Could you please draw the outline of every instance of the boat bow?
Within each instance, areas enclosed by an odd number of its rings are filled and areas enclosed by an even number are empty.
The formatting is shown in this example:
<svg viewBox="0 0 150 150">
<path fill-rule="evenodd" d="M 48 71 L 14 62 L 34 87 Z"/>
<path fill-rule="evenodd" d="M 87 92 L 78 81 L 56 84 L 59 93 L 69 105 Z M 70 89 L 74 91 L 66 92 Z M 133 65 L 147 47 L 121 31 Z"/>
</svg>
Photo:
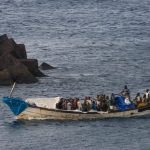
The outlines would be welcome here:
<svg viewBox="0 0 150 150">
<path fill-rule="evenodd" d="M 21 98 L 13 97 L 9 98 L 11 97 L 3 97 L 2 100 L 4 103 L 8 105 L 11 110 L 14 114 L 15 115 L 17 116 L 18 115 L 24 111 L 29 105 L 29 104 L 22 99 Z"/>
</svg>

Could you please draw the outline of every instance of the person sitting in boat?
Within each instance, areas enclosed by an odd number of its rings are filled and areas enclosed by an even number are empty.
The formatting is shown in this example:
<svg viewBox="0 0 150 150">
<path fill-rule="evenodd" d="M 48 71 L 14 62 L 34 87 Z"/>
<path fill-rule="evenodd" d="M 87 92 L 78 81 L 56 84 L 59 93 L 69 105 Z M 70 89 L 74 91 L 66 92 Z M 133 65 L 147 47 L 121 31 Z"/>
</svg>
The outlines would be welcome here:
<svg viewBox="0 0 150 150">
<path fill-rule="evenodd" d="M 101 100 L 100 99 L 100 95 L 97 95 L 96 98 L 97 101 Z"/>
<path fill-rule="evenodd" d="M 101 110 L 100 101 L 101 100 L 96 100 L 96 105 L 97 109 L 96 107 L 97 111 L 99 111 Z"/>
<path fill-rule="evenodd" d="M 97 109 L 99 112 L 101 109 L 101 95 L 97 95 L 96 97 L 96 101 Z"/>
<path fill-rule="evenodd" d="M 139 92 L 136 94 L 136 96 L 134 100 L 135 105 L 137 106 L 142 103 L 142 98 Z"/>
<path fill-rule="evenodd" d="M 71 100 L 68 100 L 67 105 L 67 110 L 71 110 L 72 105 L 70 101 Z"/>
<path fill-rule="evenodd" d="M 92 108 L 93 110 L 97 110 L 97 106 L 95 100 L 93 100 L 92 103 Z"/>
<path fill-rule="evenodd" d="M 109 96 L 106 96 L 107 106 L 108 104 L 108 109 L 109 111 L 114 110 L 115 100 L 115 96 L 113 92 L 110 97 L 109 99 Z"/>
<path fill-rule="evenodd" d="M 73 98 L 72 103 L 72 110 L 76 110 L 77 108 L 77 98 Z"/>
<path fill-rule="evenodd" d="M 63 110 L 67 110 L 67 99 L 64 99 L 63 102 Z"/>
<path fill-rule="evenodd" d="M 79 99 L 77 99 L 77 109 L 81 111 L 82 111 L 82 107 L 81 103 Z"/>
<path fill-rule="evenodd" d="M 110 101 L 109 96 L 106 96 L 105 98 L 108 104 L 109 104 Z"/>
<path fill-rule="evenodd" d="M 125 97 L 128 96 L 129 100 L 130 98 L 130 91 L 127 86 L 128 85 L 125 85 L 123 90 L 121 91 L 121 95 Z"/>
<path fill-rule="evenodd" d="M 61 98 L 57 104 L 56 102 L 56 108 L 58 109 L 62 109 L 63 107 L 63 100 L 65 99 Z"/>
<path fill-rule="evenodd" d="M 92 106 L 92 101 L 90 96 L 89 96 L 87 97 L 86 98 L 86 99 L 91 106 Z"/>
<path fill-rule="evenodd" d="M 87 112 L 91 110 L 91 107 L 89 103 L 85 98 L 84 101 L 82 105 L 82 110 L 85 112 Z"/>
<path fill-rule="evenodd" d="M 109 106 L 108 105 L 107 97 L 104 93 L 103 95 L 103 98 L 101 102 L 101 110 L 104 111 L 108 111 Z"/>
<path fill-rule="evenodd" d="M 131 103 L 131 102 L 128 96 L 126 96 L 124 101 L 126 105 L 130 105 Z"/>
<path fill-rule="evenodd" d="M 106 111 L 104 112 L 108 111 L 108 107 L 109 108 L 106 100 L 104 101 L 103 102 L 102 111 Z"/>
<path fill-rule="evenodd" d="M 110 110 L 114 110 L 115 102 L 115 94 L 113 92 L 110 97 L 109 104 L 109 108 Z"/>
<path fill-rule="evenodd" d="M 145 93 L 144 93 L 143 97 L 146 103 L 149 103 L 150 101 L 150 94 L 149 89 L 146 89 Z"/>
<path fill-rule="evenodd" d="M 106 106 L 105 103 L 105 95 L 103 94 L 99 95 L 98 94 L 96 98 L 97 102 L 97 110 L 99 111 L 103 111 L 105 106 Z"/>
</svg>

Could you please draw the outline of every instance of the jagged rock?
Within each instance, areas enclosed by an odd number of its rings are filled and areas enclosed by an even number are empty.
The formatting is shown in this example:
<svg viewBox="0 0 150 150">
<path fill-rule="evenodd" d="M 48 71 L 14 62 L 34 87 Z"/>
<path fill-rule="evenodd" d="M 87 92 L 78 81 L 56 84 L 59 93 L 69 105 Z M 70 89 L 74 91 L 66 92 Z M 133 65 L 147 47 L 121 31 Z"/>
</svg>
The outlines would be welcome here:
<svg viewBox="0 0 150 150">
<path fill-rule="evenodd" d="M 0 56 L 0 70 L 2 70 L 8 68 L 10 65 L 10 67 L 17 63 L 20 63 L 18 62 L 20 61 L 15 58 L 10 54 L 2 54 L 4 55 Z"/>
<path fill-rule="evenodd" d="M 14 82 L 13 81 L 8 70 L 7 69 L 3 69 L 5 70 L 0 71 L 0 85 L 10 85 Z"/>
<path fill-rule="evenodd" d="M 0 37 L 0 55 L 2 55 L 6 53 L 11 53 L 14 49 L 14 43 L 10 40 L 8 39 L 7 35 L 4 35 Z"/>
<path fill-rule="evenodd" d="M 14 57 L 20 59 L 27 59 L 27 56 L 25 46 L 24 44 L 17 44 L 16 46 L 15 44 L 14 50 L 11 52 Z"/>
<path fill-rule="evenodd" d="M 6 34 L 2 35 L 0 37 L 0 44 L 4 42 L 6 40 L 8 40 L 8 38 Z"/>
<path fill-rule="evenodd" d="M 38 79 L 33 76 L 29 71 L 27 67 L 21 63 L 16 63 L 15 65 L 8 67 L 8 70 L 10 74 L 12 79 L 18 83 L 34 83 L 38 81 Z"/>
<path fill-rule="evenodd" d="M 27 59 L 27 56 L 25 46 L 24 44 L 16 44 L 16 42 L 12 39 L 8 39 L 7 35 L 2 35 L 4 36 L 0 36 L 0 55 L 11 53 L 15 58 L 22 59 Z"/>
<path fill-rule="evenodd" d="M 47 70 L 54 69 L 56 68 L 52 66 L 44 62 L 45 63 L 43 63 L 38 67 L 42 70 Z"/>
<path fill-rule="evenodd" d="M 27 59 L 27 56 L 25 46 L 24 44 L 18 44 L 13 40 L 15 39 L 9 39 L 5 33 L 4 35 L 0 36 L 0 84 L 2 85 L 13 84 L 11 83 L 15 81 L 18 83 L 34 83 L 38 81 L 39 80 L 35 77 L 41 77 L 46 76 L 39 70 L 38 66 L 38 62 L 37 59 Z"/>
<path fill-rule="evenodd" d="M 40 71 L 38 67 L 38 63 L 37 59 L 23 59 L 19 61 L 22 62 L 34 76 L 40 77 L 44 77 L 45 75 Z"/>
<path fill-rule="evenodd" d="M 7 69 L 10 75 L 12 80 L 16 80 L 17 83 L 34 83 L 38 81 L 35 77 L 36 76 L 33 76 L 25 65 L 21 63 L 19 59 L 14 58 L 12 55 L 8 54 L 5 54 L 1 56 L 0 59 L 0 70 L 2 70 Z"/>
</svg>

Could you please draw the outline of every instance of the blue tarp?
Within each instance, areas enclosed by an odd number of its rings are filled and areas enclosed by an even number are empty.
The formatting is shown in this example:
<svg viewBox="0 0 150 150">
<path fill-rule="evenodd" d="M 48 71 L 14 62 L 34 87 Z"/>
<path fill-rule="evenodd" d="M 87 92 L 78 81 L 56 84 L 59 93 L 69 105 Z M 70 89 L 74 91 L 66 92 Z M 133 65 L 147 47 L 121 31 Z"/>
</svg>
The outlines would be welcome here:
<svg viewBox="0 0 150 150">
<path fill-rule="evenodd" d="M 14 114 L 14 115 L 18 115 L 22 112 L 28 107 L 28 103 L 27 103 L 23 100 L 20 98 L 16 98 L 12 97 L 12 98 L 7 97 L 3 97 L 3 99 L 2 99 L 4 103 L 6 103 Z"/>
<path fill-rule="evenodd" d="M 130 109 L 134 109 L 135 107 L 135 105 L 131 103 L 132 104 L 127 105 L 126 103 L 125 105 L 125 98 L 122 96 L 118 96 L 116 97 L 115 98 L 115 104 L 118 109 L 118 110 L 122 111 Z"/>
</svg>

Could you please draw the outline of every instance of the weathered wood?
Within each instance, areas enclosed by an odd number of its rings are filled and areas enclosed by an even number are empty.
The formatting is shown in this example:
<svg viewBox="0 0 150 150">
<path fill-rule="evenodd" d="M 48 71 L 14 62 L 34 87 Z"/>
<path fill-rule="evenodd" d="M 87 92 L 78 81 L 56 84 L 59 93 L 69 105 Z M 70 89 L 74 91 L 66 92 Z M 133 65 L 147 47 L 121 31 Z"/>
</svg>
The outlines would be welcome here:
<svg viewBox="0 0 150 150">
<path fill-rule="evenodd" d="M 150 110 L 149 106 L 146 110 L 140 112 L 138 109 L 130 110 L 119 112 L 86 112 L 88 113 L 77 111 L 71 111 L 63 110 L 53 109 L 49 109 L 37 107 L 29 107 L 19 115 L 18 114 L 17 119 L 47 119 L 64 120 L 85 120 L 100 119 L 109 118 L 126 117 L 133 117 L 137 116 L 150 115 Z"/>
</svg>

